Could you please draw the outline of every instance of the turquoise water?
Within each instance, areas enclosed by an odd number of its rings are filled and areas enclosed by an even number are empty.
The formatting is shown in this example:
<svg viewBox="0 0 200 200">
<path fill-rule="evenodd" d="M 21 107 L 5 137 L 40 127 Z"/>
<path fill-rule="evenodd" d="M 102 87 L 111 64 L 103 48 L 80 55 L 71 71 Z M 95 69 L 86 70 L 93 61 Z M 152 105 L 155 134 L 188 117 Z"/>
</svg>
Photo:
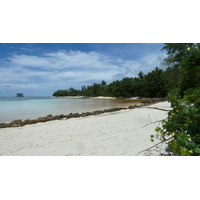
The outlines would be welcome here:
<svg viewBox="0 0 200 200">
<path fill-rule="evenodd" d="M 30 119 L 35 119 L 39 117 L 43 117 L 49 114 L 56 115 L 73 113 L 77 112 L 79 113 L 97 110 L 109 108 L 120 107 L 131 105 L 135 103 L 128 101 L 115 100 L 95 99 L 86 99 L 64 98 L 41 97 L 32 97 L 16 98 L 12 98 L 0 98 L 0 123 L 6 122 L 10 122 L 17 119 L 23 119 L 21 120 Z"/>
</svg>

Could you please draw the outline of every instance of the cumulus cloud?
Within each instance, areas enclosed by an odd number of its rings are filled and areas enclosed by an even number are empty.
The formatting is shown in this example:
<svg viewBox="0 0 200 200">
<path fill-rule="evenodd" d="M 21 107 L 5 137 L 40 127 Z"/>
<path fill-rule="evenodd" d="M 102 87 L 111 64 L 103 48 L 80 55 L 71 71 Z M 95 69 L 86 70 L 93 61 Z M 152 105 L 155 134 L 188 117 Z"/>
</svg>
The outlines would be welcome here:
<svg viewBox="0 0 200 200">
<path fill-rule="evenodd" d="M 114 80 L 126 77 L 135 77 L 141 70 L 145 73 L 152 70 L 158 65 L 159 67 L 160 59 L 164 57 L 164 54 L 157 55 L 149 54 L 141 59 L 139 60 L 124 60 L 119 57 L 111 57 L 107 55 L 92 51 L 91 52 L 73 51 L 67 51 L 63 50 L 61 51 L 44 53 L 39 56 L 20 54 L 15 54 L 3 61 L 0 61 L 0 88 L 6 85 L 11 86 L 16 89 L 27 89 L 44 92 L 52 94 L 52 92 L 58 89 L 67 89 L 70 87 L 74 87 L 78 89 L 83 85 L 91 84 L 100 82 L 104 80 L 108 83 Z"/>
</svg>

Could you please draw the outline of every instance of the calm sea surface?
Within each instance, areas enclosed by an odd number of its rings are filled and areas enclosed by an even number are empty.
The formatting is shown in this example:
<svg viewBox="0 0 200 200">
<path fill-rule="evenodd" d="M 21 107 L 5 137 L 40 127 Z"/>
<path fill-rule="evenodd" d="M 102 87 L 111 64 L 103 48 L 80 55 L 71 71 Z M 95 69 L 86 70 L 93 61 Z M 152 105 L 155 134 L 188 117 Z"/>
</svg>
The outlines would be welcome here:
<svg viewBox="0 0 200 200">
<path fill-rule="evenodd" d="M 10 122 L 17 119 L 23 119 L 21 120 L 30 119 L 35 119 L 39 117 L 43 117 L 49 114 L 56 115 L 73 113 L 77 112 L 80 113 L 90 111 L 98 110 L 102 109 L 118 107 L 122 107 L 135 104 L 135 101 L 126 100 L 122 100 L 88 99 L 63 98 L 43 97 L 34 97 L 14 98 L 16 97 L 8 98 L 4 98 L 0 97 L 0 123 L 6 122 Z"/>
</svg>

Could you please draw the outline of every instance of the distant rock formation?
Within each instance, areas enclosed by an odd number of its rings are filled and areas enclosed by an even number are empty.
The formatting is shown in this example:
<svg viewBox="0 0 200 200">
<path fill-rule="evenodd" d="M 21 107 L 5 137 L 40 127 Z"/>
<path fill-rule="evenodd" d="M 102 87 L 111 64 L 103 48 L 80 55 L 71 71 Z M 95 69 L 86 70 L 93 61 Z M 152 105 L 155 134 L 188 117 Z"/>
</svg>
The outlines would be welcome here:
<svg viewBox="0 0 200 200">
<path fill-rule="evenodd" d="M 16 97 L 24 97 L 23 93 L 18 93 L 17 92 Z"/>
</svg>

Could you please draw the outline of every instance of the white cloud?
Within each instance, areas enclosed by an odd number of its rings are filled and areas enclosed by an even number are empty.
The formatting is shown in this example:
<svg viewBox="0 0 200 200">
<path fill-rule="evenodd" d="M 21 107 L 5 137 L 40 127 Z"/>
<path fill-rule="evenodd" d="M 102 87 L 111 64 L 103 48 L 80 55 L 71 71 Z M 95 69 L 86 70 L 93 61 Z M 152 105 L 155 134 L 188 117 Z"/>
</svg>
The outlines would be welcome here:
<svg viewBox="0 0 200 200">
<path fill-rule="evenodd" d="M 13 65 L 21 66 L 36 67 L 41 67 L 51 65 L 51 64 L 50 60 L 49 60 L 44 57 L 33 56 L 25 55 L 14 55 L 13 57 L 9 58 L 9 59 Z"/>
<path fill-rule="evenodd" d="M 112 57 L 92 51 L 93 52 L 69 51 L 59 51 L 57 52 L 45 53 L 40 56 L 35 56 L 22 54 L 20 55 L 16 54 L 11 57 L 7 58 L 7 61 L 0 62 L 0 87 L 5 89 L 4 85 L 10 85 L 12 89 L 15 88 L 16 90 L 21 89 L 29 89 L 38 91 L 38 90 L 51 93 L 49 95 L 54 91 L 58 89 L 67 89 L 70 87 L 74 87 L 78 89 L 83 85 L 91 84 L 100 82 L 104 80 L 108 83 L 116 79 L 121 79 L 124 77 L 134 77 L 141 71 L 146 73 L 152 70 L 157 66 L 159 66 L 160 58 L 164 57 L 164 53 L 158 54 L 150 54 L 139 60 L 124 60 L 119 57 Z M 7 90 L 10 87 L 6 87 Z"/>
</svg>

